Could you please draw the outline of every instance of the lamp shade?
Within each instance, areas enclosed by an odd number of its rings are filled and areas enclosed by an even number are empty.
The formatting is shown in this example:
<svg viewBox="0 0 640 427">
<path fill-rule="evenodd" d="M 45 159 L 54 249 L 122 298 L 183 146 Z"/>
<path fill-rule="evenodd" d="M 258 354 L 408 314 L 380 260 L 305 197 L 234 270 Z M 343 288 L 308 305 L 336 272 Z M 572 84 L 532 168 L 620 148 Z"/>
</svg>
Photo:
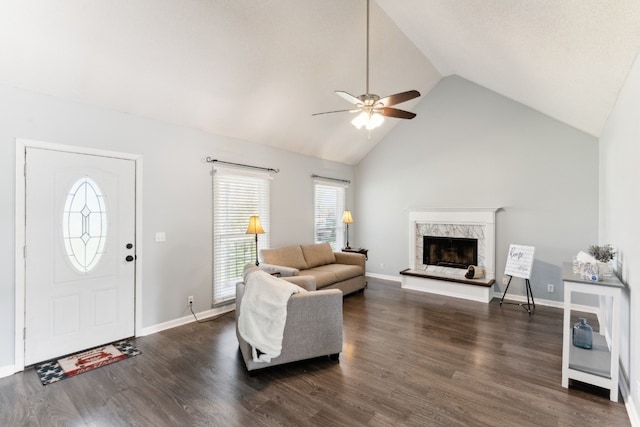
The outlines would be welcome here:
<svg viewBox="0 0 640 427">
<path fill-rule="evenodd" d="M 246 234 L 263 234 L 265 233 L 260 222 L 259 217 L 259 216 L 255 215 L 257 216 L 252 216 L 250 217 L 250 221 L 248 227 L 246 231 Z"/>
<path fill-rule="evenodd" d="M 353 223 L 353 219 L 350 210 L 345 210 L 343 214 L 342 221 L 344 223 L 348 224 Z"/>
</svg>

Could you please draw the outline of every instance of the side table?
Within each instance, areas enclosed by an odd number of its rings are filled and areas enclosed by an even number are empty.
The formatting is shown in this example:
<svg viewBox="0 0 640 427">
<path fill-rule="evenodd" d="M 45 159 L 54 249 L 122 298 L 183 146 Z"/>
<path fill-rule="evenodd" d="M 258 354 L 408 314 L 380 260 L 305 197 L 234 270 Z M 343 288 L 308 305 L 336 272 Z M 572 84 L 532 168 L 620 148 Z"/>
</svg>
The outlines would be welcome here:
<svg viewBox="0 0 640 427">
<path fill-rule="evenodd" d="M 620 341 L 620 308 L 621 292 L 625 286 L 614 276 L 595 282 L 584 280 L 578 275 L 573 273 L 572 263 L 563 263 L 564 301 L 562 376 L 562 387 L 568 388 L 570 378 L 610 390 L 610 401 L 618 402 L 618 392 Z M 603 299 L 607 305 L 611 331 L 610 340 L 605 339 L 605 325 L 600 325 L 599 333 L 593 332 L 593 349 L 587 350 L 572 345 L 571 302 L 573 293 L 585 293 L 607 298 L 600 298 L 601 304 Z"/>
<path fill-rule="evenodd" d="M 362 254 L 365 256 L 365 260 L 368 260 L 368 249 L 362 248 L 342 248 L 341 252 L 358 253 Z"/>
</svg>

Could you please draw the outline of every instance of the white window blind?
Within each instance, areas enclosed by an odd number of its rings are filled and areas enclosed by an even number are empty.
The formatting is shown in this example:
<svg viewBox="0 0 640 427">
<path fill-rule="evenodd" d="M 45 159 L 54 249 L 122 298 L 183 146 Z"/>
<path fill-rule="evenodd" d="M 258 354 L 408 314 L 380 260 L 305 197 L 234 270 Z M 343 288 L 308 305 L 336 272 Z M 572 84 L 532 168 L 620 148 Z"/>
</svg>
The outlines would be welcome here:
<svg viewBox="0 0 640 427">
<path fill-rule="evenodd" d="M 315 242 L 320 243 L 329 242 L 334 251 L 340 250 L 344 246 L 345 238 L 344 225 L 341 220 L 345 207 L 346 186 L 342 184 L 336 184 L 319 181 L 315 181 L 314 186 L 314 216 Z"/>
<path fill-rule="evenodd" d="M 235 284 L 242 279 L 243 268 L 248 263 L 255 263 L 255 234 L 246 234 L 250 216 L 258 215 L 265 234 L 258 234 L 258 250 L 269 247 L 269 237 L 270 225 L 269 218 L 270 178 L 269 174 L 253 173 L 245 173 L 236 170 L 216 167 L 213 180 L 213 305 L 220 305 L 233 302 L 235 298 Z"/>
</svg>

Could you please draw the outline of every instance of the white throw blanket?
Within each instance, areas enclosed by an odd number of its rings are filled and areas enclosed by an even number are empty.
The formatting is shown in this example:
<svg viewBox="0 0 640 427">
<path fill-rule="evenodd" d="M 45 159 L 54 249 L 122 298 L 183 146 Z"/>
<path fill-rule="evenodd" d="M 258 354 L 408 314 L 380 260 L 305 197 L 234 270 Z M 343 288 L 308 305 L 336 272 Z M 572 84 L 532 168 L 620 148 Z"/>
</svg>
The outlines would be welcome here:
<svg viewBox="0 0 640 427">
<path fill-rule="evenodd" d="M 281 279 L 274 277 L 263 271 L 256 269 L 245 274 L 245 291 L 241 302 L 238 329 L 240 334 L 252 347 L 252 357 L 255 362 L 270 362 L 272 358 L 277 357 L 281 354 L 283 334 L 286 321 L 288 300 L 292 294 L 306 291 L 298 286 Z"/>
</svg>

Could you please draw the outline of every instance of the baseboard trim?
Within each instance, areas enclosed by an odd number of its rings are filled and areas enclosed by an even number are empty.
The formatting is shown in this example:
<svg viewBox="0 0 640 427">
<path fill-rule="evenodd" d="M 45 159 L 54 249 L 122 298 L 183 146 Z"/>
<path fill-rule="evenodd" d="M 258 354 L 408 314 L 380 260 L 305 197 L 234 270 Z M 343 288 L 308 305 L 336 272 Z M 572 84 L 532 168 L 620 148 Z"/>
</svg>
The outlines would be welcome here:
<svg viewBox="0 0 640 427">
<path fill-rule="evenodd" d="M 552 307 L 563 309 L 565 304 L 562 301 L 550 300 L 535 298 L 536 305 Z M 572 310 L 589 313 L 598 314 L 598 307 L 592 306 L 580 305 L 572 304 Z M 505 299 L 505 301 L 514 301 L 518 303 L 527 303 L 527 299 L 525 295 L 517 295 L 509 294 Z M 502 292 L 494 292 L 494 299 L 501 299 L 503 294 Z"/>
<path fill-rule="evenodd" d="M 625 377 L 623 367 L 624 366 L 620 365 L 619 374 L 619 384 L 620 394 L 624 402 L 630 422 L 633 427 L 640 427 L 640 419 L 636 405 L 634 400 L 631 394 L 629 385 Z"/>
<path fill-rule="evenodd" d="M 565 304 L 561 301 L 536 298 L 535 301 L 537 305 L 552 307 L 563 309 Z M 401 283 L 401 276 L 394 276 L 375 273 L 367 272 L 366 277 L 396 282 Z M 572 310 L 599 315 L 598 311 L 598 307 L 592 306 L 580 305 L 572 304 Z M 505 300 L 521 303 L 526 303 L 527 301 L 525 295 L 509 294 Z M 501 299 L 504 292 L 500 291 L 501 292 L 494 292 L 493 299 Z M 598 320 L 600 321 L 600 316 L 598 316 Z"/>
<path fill-rule="evenodd" d="M 18 372 L 16 369 L 15 365 L 9 365 L 5 366 L 0 366 L 0 378 L 2 378 L 10 376 Z"/>
<path fill-rule="evenodd" d="M 189 315 L 158 324 L 143 328 L 136 336 L 140 337 L 149 335 L 166 330 L 185 325 L 196 321 L 193 315 L 189 313 Z M 203 320 L 212 317 L 227 313 L 231 311 L 235 310 L 235 304 L 230 304 L 232 305 L 215 308 L 197 313 L 196 314 L 199 320 Z"/>
<path fill-rule="evenodd" d="M 625 407 L 626 407 L 630 422 L 633 427 L 640 427 L 640 419 L 637 408 L 633 399 L 629 394 L 625 400 Z"/>
<path fill-rule="evenodd" d="M 135 335 L 138 337 L 145 336 L 191 323 L 196 321 L 193 315 L 191 314 L 183 317 L 144 328 Z M 236 309 L 234 304 L 228 306 L 216 308 L 197 313 L 196 314 L 199 320 L 205 320 L 209 318 L 230 312 Z M 20 371 L 13 365 L 9 365 L 5 366 L 0 366 L 0 378 L 8 377 Z"/>
<path fill-rule="evenodd" d="M 385 280 L 397 282 L 401 283 L 401 279 L 400 276 L 382 275 L 384 274 L 373 273 L 367 272 L 364 276 L 369 277 L 377 279 Z"/>
</svg>

